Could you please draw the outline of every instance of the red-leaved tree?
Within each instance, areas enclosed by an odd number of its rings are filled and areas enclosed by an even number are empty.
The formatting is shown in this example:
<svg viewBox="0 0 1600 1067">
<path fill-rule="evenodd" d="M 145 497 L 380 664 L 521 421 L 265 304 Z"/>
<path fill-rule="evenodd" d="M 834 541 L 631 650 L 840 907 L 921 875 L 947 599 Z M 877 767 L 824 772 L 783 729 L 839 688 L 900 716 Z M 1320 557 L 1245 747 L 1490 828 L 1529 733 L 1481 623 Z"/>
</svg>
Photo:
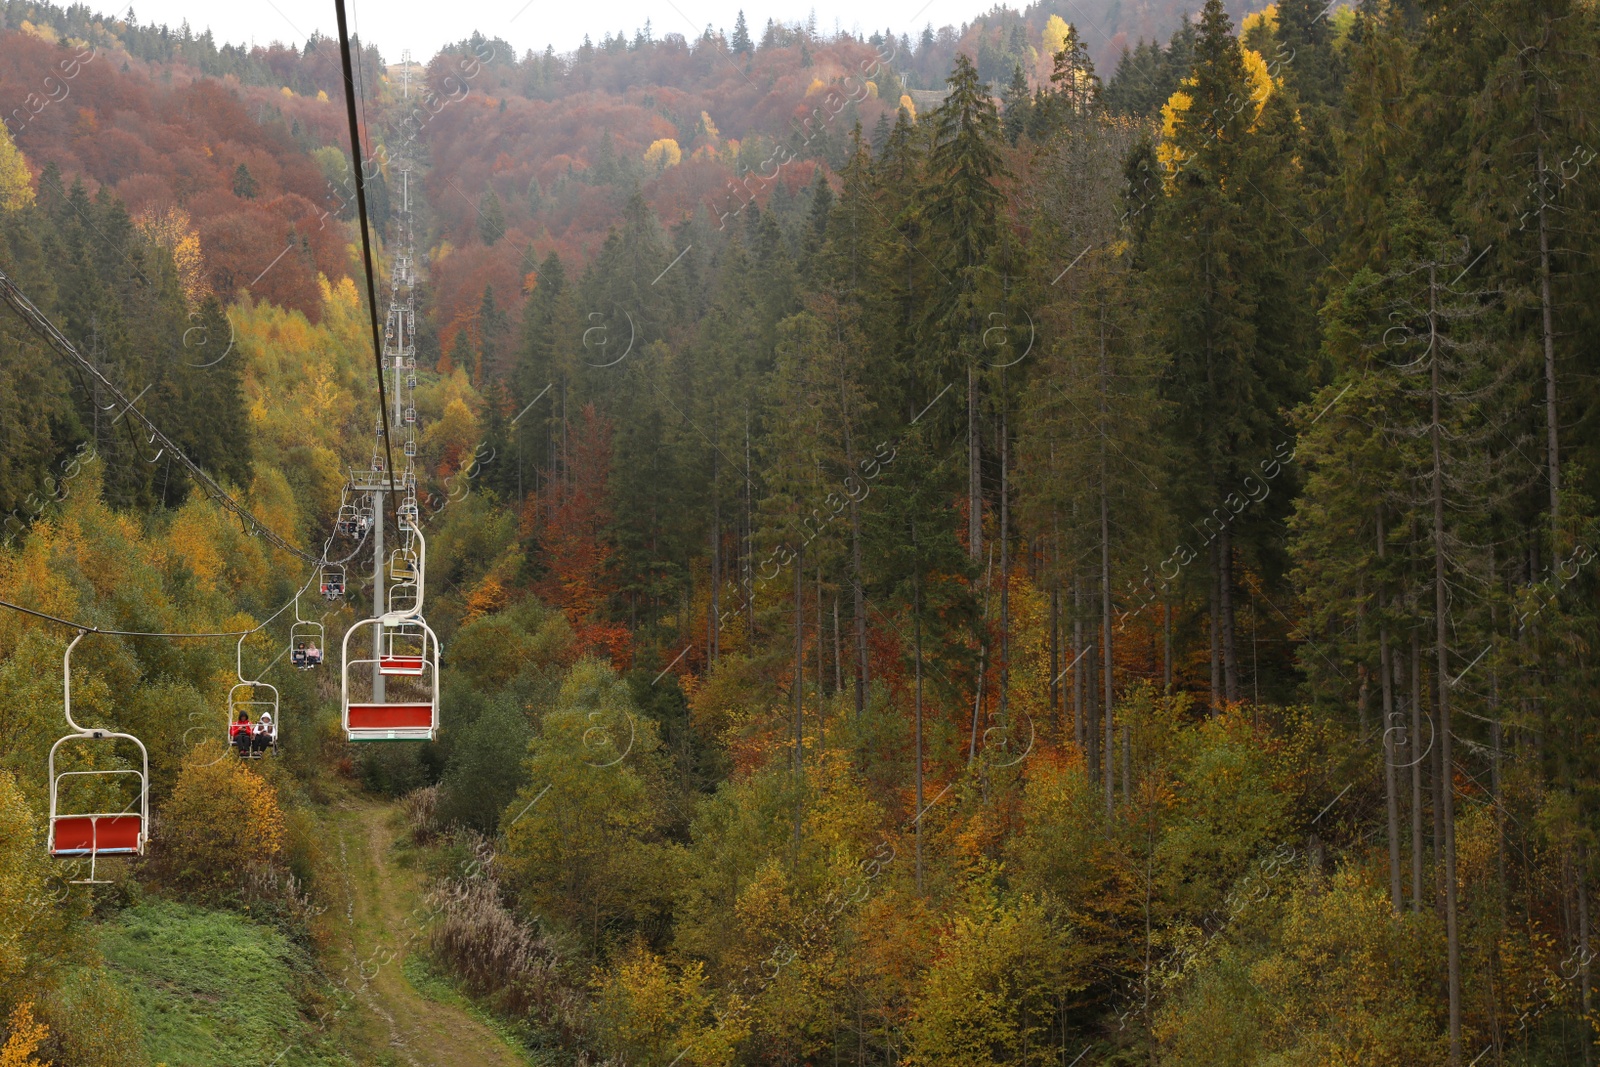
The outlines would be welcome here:
<svg viewBox="0 0 1600 1067">
<path fill-rule="evenodd" d="M 567 460 L 566 477 L 555 480 L 542 499 L 530 500 L 528 517 L 537 531 L 547 570 L 535 592 L 562 610 L 576 634 L 578 653 L 607 656 L 619 671 L 631 665 L 631 637 L 625 626 L 605 618 L 607 606 L 618 590 L 606 531 L 611 518 L 607 496 L 611 457 L 611 424 L 590 404 L 584 408 Z"/>
</svg>

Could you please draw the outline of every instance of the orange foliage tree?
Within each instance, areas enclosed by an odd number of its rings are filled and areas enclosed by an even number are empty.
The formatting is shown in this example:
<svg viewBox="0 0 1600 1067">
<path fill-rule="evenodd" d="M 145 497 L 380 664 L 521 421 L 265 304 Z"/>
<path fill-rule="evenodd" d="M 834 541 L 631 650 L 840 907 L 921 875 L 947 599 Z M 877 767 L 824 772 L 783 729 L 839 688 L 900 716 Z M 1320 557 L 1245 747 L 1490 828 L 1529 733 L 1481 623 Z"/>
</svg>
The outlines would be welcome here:
<svg viewBox="0 0 1600 1067">
<path fill-rule="evenodd" d="M 548 499 L 534 503 L 533 514 L 541 517 L 539 537 L 548 571 L 535 591 L 562 611 L 575 632 L 578 652 L 607 656 L 617 669 L 625 669 L 631 660 L 631 637 L 625 626 L 604 619 L 605 607 L 617 590 L 607 532 L 611 517 L 606 493 L 611 461 L 611 423 L 590 404 L 584 409 L 564 479 L 551 484 Z"/>
<path fill-rule="evenodd" d="M 276 861 L 283 853 L 286 829 L 285 818 L 273 786 L 259 774 L 214 744 L 197 746 L 186 759 L 171 796 L 162 809 L 156 832 L 161 840 L 160 873 L 164 880 L 199 897 L 213 897 L 239 884 L 247 870 Z"/>
</svg>

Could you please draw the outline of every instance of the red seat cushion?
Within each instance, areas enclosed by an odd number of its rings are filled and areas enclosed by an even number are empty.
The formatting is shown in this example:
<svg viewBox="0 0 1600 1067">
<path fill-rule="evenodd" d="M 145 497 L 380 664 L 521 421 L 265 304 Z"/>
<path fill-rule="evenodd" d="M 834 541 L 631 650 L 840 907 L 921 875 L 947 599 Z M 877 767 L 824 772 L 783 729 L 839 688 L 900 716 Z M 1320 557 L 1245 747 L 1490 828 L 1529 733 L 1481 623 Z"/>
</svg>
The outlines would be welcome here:
<svg viewBox="0 0 1600 1067">
<path fill-rule="evenodd" d="M 55 819 L 51 853 L 55 855 L 124 853 L 138 853 L 143 818 L 135 813 L 134 814 L 62 816 Z"/>
<path fill-rule="evenodd" d="M 433 709 L 430 703 L 412 704 L 350 704 L 348 723 L 350 729 L 430 729 L 433 724 Z"/>
<path fill-rule="evenodd" d="M 425 663 L 422 656 L 382 656 L 380 662 L 380 670 L 403 670 L 420 671 Z"/>
</svg>

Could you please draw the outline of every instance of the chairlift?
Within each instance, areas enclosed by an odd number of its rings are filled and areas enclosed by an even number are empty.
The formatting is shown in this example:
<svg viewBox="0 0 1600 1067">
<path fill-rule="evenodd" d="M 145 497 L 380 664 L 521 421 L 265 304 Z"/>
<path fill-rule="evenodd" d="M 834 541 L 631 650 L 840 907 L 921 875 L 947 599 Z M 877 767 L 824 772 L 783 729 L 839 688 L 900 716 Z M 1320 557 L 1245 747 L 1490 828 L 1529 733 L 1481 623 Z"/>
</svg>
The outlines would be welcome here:
<svg viewBox="0 0 1600 1067">
<path fill-rule="evenodd" d="M 279 714 L 278 690 L 273 685 L 258 681 L 241 681 L 230 689 L 228 700 L 229 743 L 237 747 L 241 758 L 255 759 L 269 753 L 275 756 L 278 752 Z M 249 744 L 241 745 L 233 731 L 242 711 L 252 726 Z M 257 690 L 267 690 L 267 698 L 258 699 Z M 265 725 L 266 729 L 264 733 L 258 727 Z"/>
<path fill-rule="evenodd" d="M 385 641 L 386 633 L 392 629 L 385 617 L 357 621 L 346 633 L 342 647 L 342 723 L 349 741 L 414 740 L 434 740 L 438 726 L 439 643 L 435 634 L 422 619 L 413 619 L 411 632 L 419 639 L 417 645 L 405 647 L 420 664 L 419 670 L 403 672 L 409 677 L 395 678 L 382 701 L 373 696 L 366 700 L 352 699 L 351 680 L 364 674 L 359 668 L 377 663 L 381 674 L 399 673 L 384 669 L 382 661 L 390 650 Z M 373 633 L 378 640 L 379 658 L 351 658 L 351 636 L 363 630 Z"/>
<path fill-rule="evenodd" d="M 407 458 L 417 456 L 417 445 L 414 438 L 408 438 L 403 445 L 403 453 Z"/>
<path fill-rule="evenodd" d="M 298 594 L 295 603 L 296 618 L 290 629 L 290 657 L 292 666 L 301 670 L 309 670 L 322 665 L 324 655 L 322 647 L 325 643 L 325 631 L 321 621 L 305 620 L 300 617 Z"/>
<path fill-rule="evenodd" d="M 360 523 L 360 514 L 354 505 L 346 504 L 340 507 L 336 520 L 336 529 L 341 535 L 353 538 L 359 538 L 363 532 Z"/>
<path fill-rule="evenodd" d="M 245 680 L 242 665 L 243 645 L 249 634 L 241 634 L 237 644 L 236 663 L 239 682 L 230 688 L 227 703 L 227 735 L 229 743 L 237 747 L 241 758 L 258 758 L 269 751 L 276 756 L 279 725 L 279 694 L 275 686 L 258 680 Z M 239 744 L 239 726 L 241 713 L 252 727 L 246 744 Z"/>
<path fill-rule="evenodd" d="M 382 634 L 382 648 L 379 662 L 380 674 L 394 676 L 420 676 L 425 670 L 428 640 L 426 624 L 419 619 L 413 618 L 391 623 L 387 620 L 394 616 L 386 616 Z"/>
<path fill-rule="evenodd" d="M 390 578 L 396 582 L 416 582 L 418 575 L 418 563 L 414 553 L 406 549 L 398 549 L 391 553 L 390 566 Z"/>
<path fill-rule="evenodd" d="M 417 420 L 416 411 L 414 406 L 409 406 L 404 410 L 403 417 L 405 424 L 410 425 L 414 425 Z"/>
<path fill-rule="evenodd" d="M 73 732 L 57 740 L 50 750 L 47 762 L 49 784 L 49 855 L 59 858 L 90 858 L 89 878 L 77 879 L 76 883 L 107 884 L 96 878 L 96 863 L 99 855 L 143 855 L 148 841 L 149 811 L 149 777 L 148 754 L 142 742 L 132 734 L 80 727 L 71 716 L 70 652 L 88 631 L 79 631 L 64 653 L 64 715 Z M 56 753 L 68 742 L 108 742 L 129 741 L 139 750 L 139 767 L 56 772 Z M 130 777 L 137 783 L 138 796 L 119 811 L 80 812 L 63 810 L 62 787 L 69 779 L 125 782 Z"/>
<path fill-rule="evenodd" d="M 418 505 L 415 499 L 409 497 L 398 506 L 397 512 L 400 520 L 414 524 L 418 521 L 419 515 Z"/>
<path fill-rule="evenodd" d="M 320 586 L 320 594 L 330 602 L 343 597 L 345 590 L 345 573 L 343 565 L 330 563 L 324 566 L 321 577 Z"/>
<path fill-rule="evenodd" d="M 390 585 L 387 591 L 387 615 L 393 617 L 413 618 L 421 607 L 421 585 L 415 581 L 402 581 Z"/>
<path fill-rule="evenodd" d="M 417 388 L 417 376 L 413 373 L 407 374 L 406 383 L 406 388 L 413 390 Z"/>
</svg>

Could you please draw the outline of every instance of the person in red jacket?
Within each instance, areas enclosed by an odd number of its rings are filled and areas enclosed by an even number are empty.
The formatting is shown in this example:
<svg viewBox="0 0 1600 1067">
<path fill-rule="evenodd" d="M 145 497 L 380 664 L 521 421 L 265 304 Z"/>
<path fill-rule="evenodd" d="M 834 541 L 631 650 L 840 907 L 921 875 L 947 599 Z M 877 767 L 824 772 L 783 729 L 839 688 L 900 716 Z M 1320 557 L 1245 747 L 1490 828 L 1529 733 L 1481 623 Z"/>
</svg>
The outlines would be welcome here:
<svg viewBox="0 0 1600 1067">
<path fill-rule="evenodd" d="M 253 729 L 247 711 L 241 709 L 238 713 L 237 720 L 230 724 L 230 742 L 236 746 L 241 757 L 247 756 L 251 753 Z"/>
</svg>

